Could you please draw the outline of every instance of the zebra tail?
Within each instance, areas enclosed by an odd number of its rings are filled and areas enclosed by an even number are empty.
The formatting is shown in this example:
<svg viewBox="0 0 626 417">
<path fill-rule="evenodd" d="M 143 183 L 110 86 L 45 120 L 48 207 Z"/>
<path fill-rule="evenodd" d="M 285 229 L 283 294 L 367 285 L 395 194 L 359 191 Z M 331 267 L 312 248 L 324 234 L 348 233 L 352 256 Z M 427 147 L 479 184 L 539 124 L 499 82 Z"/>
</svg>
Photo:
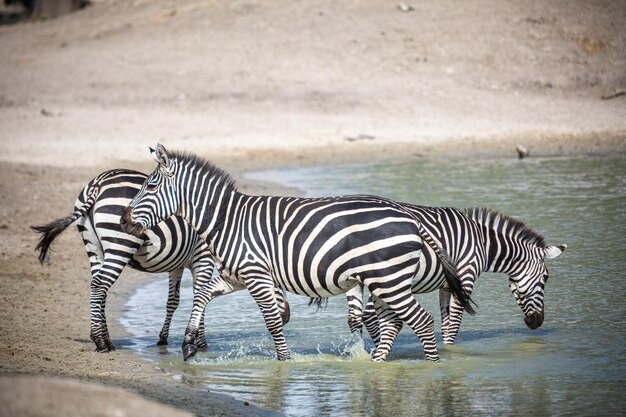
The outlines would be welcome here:
<svg viewBox="0 0 626 417">
<path fill-rule="evenodd" d="M 477 314 L 474 306 L 476 306 L 470 295 L 465 290 L 462 285 L 461 279 L 455 266 L 452 260 L 448 254 L 443 248 L 439 247 L 436 243 L 423 227 L 420 221 L 418 227 L 422 238 L 434 251 L 437 255 L 442 265 L 445 278 L 449 288 L 457 301 L 466 312 L 471 315 Z"/>
<path fill-rule="evenodd" d="M 323 310 L 327 307 L 328 303 L 328 298 L 326 297 L 311 297 L 309 300 L 308 306 L 316 305 L 316 312 L 320 310 L 320 309 Z"/>
<path fill-rule="evenodd" d="M 34 250 L 39 251 L 38 260 L 42 265 L 47 258 L 52 242 L 70 225 L 75 221 L 86 214 L 92 207 L 97 197 L 99 191 L 99 187 L 95 187 L 90 183 L 83 191 L 83 195 L 89 196 L 85 202 L 75 207 L 75 211 L 70 215 L 54 220 L 47 224 L 39 226 L 30 226 L 31 230 L 41 234 L 40 238 Z"/>
<path fill-rule="evenodd" d="M 38 259 L 41 264 L 43 264 L 47 257 L 51 245 L 58 235 L 59 235 L 72 223 L 78 218 L 73 214 L 68 216 L 55 220 L 47 224 L 39 226 L 30 226 L 32 230 L 41 234 L 39 241 L 35 247 L 35 251 L 39 251 Z"/>
</svg>

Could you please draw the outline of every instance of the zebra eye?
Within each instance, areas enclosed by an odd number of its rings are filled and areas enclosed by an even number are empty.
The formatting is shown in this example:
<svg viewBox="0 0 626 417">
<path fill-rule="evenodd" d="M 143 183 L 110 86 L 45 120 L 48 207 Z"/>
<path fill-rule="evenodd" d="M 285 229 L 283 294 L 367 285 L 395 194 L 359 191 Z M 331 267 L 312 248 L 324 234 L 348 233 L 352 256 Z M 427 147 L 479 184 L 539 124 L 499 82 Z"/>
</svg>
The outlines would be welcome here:
<svg viewBox="0 0 626 417">
<path fill-rule="evenodd" d="M 157 187 L 157 184 L 155 183 L 148 183 L 146 186 L 146 190 L 150 191 L 154 191 Z"/>
</svg>

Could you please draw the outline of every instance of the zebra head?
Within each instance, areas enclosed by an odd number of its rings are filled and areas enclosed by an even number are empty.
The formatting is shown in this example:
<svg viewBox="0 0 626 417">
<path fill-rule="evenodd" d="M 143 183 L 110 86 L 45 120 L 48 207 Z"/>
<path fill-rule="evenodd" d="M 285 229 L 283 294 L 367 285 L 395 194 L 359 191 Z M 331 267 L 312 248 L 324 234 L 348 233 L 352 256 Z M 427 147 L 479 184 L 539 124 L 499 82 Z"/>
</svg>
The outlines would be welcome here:
<svg viewBox="0 0 626 417">
<path fill-rule="evenodd" d="M 121 225 L 124 231 L 135 236 L 140 237 L 145 231 L 178 212 L 179 208 L 179 199 L 176 184 L 174 180 L 176 169 L 176 165 L 163 145 L 157 144 L 156 150 L 149 148 L 153 158 L 158 164 L 156 168 L 146 179 L 138 193 L 133 199 L 125 210 L 121 220 Z"/>
<path fill-rule="evenodd" d="M 509 273 L 509 287 L 524 315 L 524 321 L 529 328 L 534 330 L 538 328 L 542 325 L 544 318 L 544 289 L 549 276 L 548 270 L 545 264 L 545 259 L 553 259 L 560 255 L 568 245 L 561 245 L 559 246 L 542 246 L 534 248 L 529 259 L 517 262 L 517 264 Z"/>
</svg>

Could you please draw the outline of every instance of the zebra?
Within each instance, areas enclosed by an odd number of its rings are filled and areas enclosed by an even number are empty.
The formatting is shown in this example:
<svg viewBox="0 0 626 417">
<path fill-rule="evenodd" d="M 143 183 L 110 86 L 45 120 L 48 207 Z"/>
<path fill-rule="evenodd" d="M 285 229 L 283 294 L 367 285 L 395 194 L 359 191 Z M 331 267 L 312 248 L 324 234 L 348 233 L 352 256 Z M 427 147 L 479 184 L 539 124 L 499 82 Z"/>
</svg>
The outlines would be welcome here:
<svg viewBox="0 0 626 417">
<path fill-rule="evenodd" d="M 39 251 L 38 259 L 43 264 L 47 258 L 52 242 L 75 220 L 89 258 L 92 279 L 90 300 L 91 310 L 91 338 L 98 352 L 108 352 L 115 349 L 108 332 L 105 313 L 107 291 L 115 282 L 126 265 L 138 270 L 156 273 L 169 272 L 169 286 L 165 320 L 156 345 L 167 345 L 171 320 L 179 302 L 181 276 L 185 268 L 190 269 L 193 277 L 194 306 L 202 310 L 197 347 L 207 347 L 204 329 L 204 308 L 209 300 L 206 295 L 232 291 L 230 283 L 217 276 L 212 278 L 215 265 L 207 245 L 182 218 L 176 216 L 170 217 L 139 237 L 133 237 L 123 232 L 120 223 L 123 210 L 140 188 L 147 175 L 129 169 L 114 169 L 101 173 L 89 182 L 78 196 L 73 213 L 42 226 L 30 226 L 41 235 L 35 250 Z M 289 306 L 281 291 L 277 291 L 282 320 L 287 323 L 289 319 Z"/>
<path fill-rule="evenodd" d="M 311 297 L 326 297 L 343 293 L 362 282 L 379 302 L 381 313 L 390 309 L 409 325 L 422 342 L 426 360 L 439 361 L 434 331 L 434 320 L 417 302 L 411 293 L 412 279 L 419 267 L 418 262 L 425 230 L 413 214 L 394 201 L 374 196 L 347 196 L 311 199 L 295 197 L 249 196 L 238 191 L 231 176 L 208 161 L 190 153 L 169 152 L 159 143 L 156 149 L 149 149 L 158 165 L 123 213 L 122 224 L 125 231 L 136 236 L 173 214 L 182 216 L 208 244 L 222 276 L 229 277 L 231 281 L 247 288 L 259 307 L 275 345 L 277 360 L 286 360 L 290 358 L 275 298 L 275 286 L 290 292 Z M 447 281 L 456 298 L 466 311 L 472 312 L 471 299 L 462 289 L 459 279 L 443 251 L 437 250 L 445 267 Z M 193 355 L 198 325 L 192 318 L 185 335 L 184 356 Z M 384 361 L 387 355 L 382 350 L 371 355 L 373 361 Z"/>
<path fill-rule="evenodd" d="M 429 234 L 450 256 L 461 278 L 465 293 L 472 294 L 475 281 L 482 272 L 506 273 L 509 277 L 509 287 L 524 315 L 524 321 L 529 328 L 534 330 L 542 325 L 544 318 L 544 290 L 549 275 L 544 260 L 557 258 L 568 245 L 548 246 L 542 236 L 531 229 L 521 221 L 487 208 L 458 209 L 446 207 L 427 207 L 405 204 L 406 208 L 417 216 Z M 415 295 L 439 289 L 443 344 L 453 344 L 459 331 L 464 310 L 455 299 L 451 299 L 450 292 L 443 284 L 442 268 L 435 255 L 428 246 L 421 252 L 420 269 L 414 278 L 411 289 Z M 387 319 L 384 324 L 378 321 L 374 300 L 369 300 L 363 312 L 362 287 L 356 287 L 348 293 L 348 324 L 352 333 L 361 333 L 362 321 L 376 345 L 384 337 L 386 343 L 394 340 L 403 325 L 399 318 Z"/>
</svg>

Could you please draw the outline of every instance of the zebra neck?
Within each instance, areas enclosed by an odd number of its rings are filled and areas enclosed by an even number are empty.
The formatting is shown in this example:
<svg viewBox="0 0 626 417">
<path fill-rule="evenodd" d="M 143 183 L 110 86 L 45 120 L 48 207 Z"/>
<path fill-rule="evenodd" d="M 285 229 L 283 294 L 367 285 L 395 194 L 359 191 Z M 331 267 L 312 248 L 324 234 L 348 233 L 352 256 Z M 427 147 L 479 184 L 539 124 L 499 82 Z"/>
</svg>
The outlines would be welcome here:
<svg viewBox="0 0 626 417">
<path fill-rule="evenodd" d="M 487 229 L 485 233 L 487 261 L 485 272 L 504 273 L 508 274 L 515 267 L 515 262 L 520 256 L 520 251 L 519 242 L 514 242 L 512 237 L 502 233 L 493 229 Z"/>
<path fill-rule="evenodd" d="M 254 210 L 250 207 L 257 203 L 264 201 L 264 197 L 247 195 L 237 192 L 233 192 L 229 197 L 227 201 L 222 205 L 223 213 L 217 226 L 212 228 L 206 239 L 209 245 L 209 248 L 215 259 L 225 267 L 231 270 L 236 267 L 237 262 L 236 257 L 242 254 L 240 249 L 245 249 L 254 239 L 250 234 L 250 230 L 258 231 L 258 224 L 250 217 L 253 212 L 260 216 L 263 210 L 257 206 Z"/>
<path fill-rule="evenodd" d="M 213 239 L 218 235 L 224 226 L 228 212 L 228 208 L 238 197 L 239 193 L 231 187 L 224 187 L 209 180 L 207 181 L 202 181 L 192 189 L 188 190 L 183 185 L 181 188 L 183 195 L 188 197 L 182 199 L 180 213 L 183 218 L 191 225 L 199 236 L 210 244 Z"/>
</svg>

